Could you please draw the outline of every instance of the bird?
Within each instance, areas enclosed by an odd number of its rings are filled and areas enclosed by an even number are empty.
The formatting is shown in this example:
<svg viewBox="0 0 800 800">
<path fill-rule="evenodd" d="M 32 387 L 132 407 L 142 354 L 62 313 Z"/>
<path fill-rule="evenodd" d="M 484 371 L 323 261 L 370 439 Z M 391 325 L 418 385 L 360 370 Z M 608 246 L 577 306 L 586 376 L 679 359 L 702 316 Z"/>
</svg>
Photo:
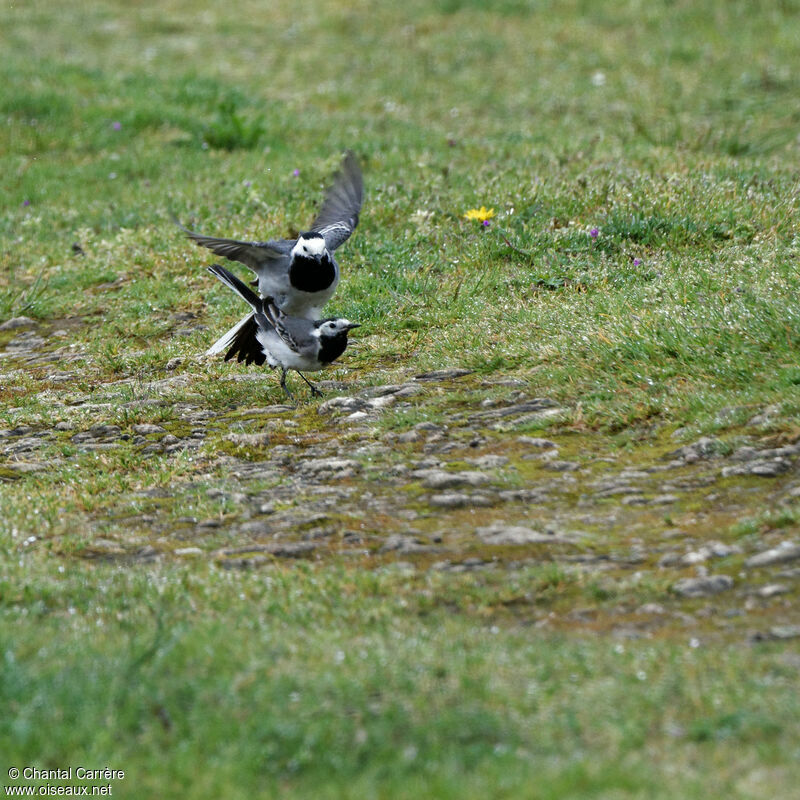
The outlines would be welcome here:
<svg viewBox="0 0 800 800">
<path fill-rule="evenodd" d="M 280 386 L 290 398 L 295 399 L 285 383 L 288 370 L 295 370 L 310 388 L 313 396 L 322 396 L 322 392 L 306 378 L 303 372 L 319 371 L 342 355 L 348 345 L 348 331 L 361 326 L 344 318 L 329 318 L 313 321 L 302 317 L 290 316 L 280 309 L 271 297 L 261 298 L 237 277 L 218 263 L 207 267 L 208 271 L 240 296 L 251 306 L 252 312 L 248 319 L 253 321 L 246 326 L 247 338 L 240 334 L 225 356 L 226 361 L 236 356 L 239 362 L 262 364 L 266 361 L 270 366 L 282 368 Z"/>
<path fill-rule="evenodd" d="M 276 307 L 290 317 L 314 321 L 320 318 L 322 308 L 335 292 L 340 276 L 339 266 L 333 254 L 351 235 L 357 226 L 363 199 L 363 180 L 358 160 L 352 151 L 347 151 L 341 165 L 325 195 L 321 208 L 308 231 L 302 232 L 295 239 L 274 239 L 263 242 L 249 242 L 208 236 L 186 229 L 174 215 L 173 220 L 191 240 L 232 261 L 237 261 L 249 267 L 257 276 L 253 284 L 264 298 L 269 297 Z M 251 340 L 255 328 L 251 314 L 241 320 L 207 350 L 208 356 L 222 352 L 238 342 L 241 336 L 244 345 Z"/>
</svg>

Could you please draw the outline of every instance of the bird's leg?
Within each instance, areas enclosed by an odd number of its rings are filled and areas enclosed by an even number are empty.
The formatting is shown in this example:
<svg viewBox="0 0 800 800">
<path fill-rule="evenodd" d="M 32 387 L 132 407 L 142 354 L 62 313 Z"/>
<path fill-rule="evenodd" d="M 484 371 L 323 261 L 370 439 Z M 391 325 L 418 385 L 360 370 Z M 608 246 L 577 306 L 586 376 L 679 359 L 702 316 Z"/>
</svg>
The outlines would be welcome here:
<svg viewBox="0 0 800 800">
<path fill-rule="evenodd" d="M 307 383 L 311 390 L 312 396 L 321 397 L 323 396 L 323 392 L 320 390 L 312 383 L 300 372 L 298 370 L 298 373 L 303 380 Z"/>
<path fill-rule="evenodd" d="M 286 381 L 287 371 L 285 368 L 282 368 L 280 383 L 281 388 L 283 389 L 286 394 L 291 400 L 295 399 L 293 395 L 286 385 Z"/>
</svg>

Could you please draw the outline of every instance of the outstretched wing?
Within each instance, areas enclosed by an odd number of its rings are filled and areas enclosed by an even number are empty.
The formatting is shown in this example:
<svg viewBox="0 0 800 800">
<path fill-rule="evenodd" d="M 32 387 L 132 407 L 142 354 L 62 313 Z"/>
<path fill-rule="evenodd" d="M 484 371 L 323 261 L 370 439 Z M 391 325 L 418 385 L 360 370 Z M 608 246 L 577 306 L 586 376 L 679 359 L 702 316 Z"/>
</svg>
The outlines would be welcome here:
<svg viewBox="0 0 800 800">
<path fill-rule="evenodd" d="M 250 242 L 206 236 L 190 230 L 185 227 L 173 215 L 173 221 L 187 236 L 199 245 L 207 248 L 216 254 L 233 261 L 237 261 L 244 264 L 257 273 L 265 267 L 287 259 L 295 242 L 291 240 L 274 240 L 266 242 Z"/>
<path fill-rule="evenodd" d="M 326 195 L 321 208 L 310 229 L 322 235 L 329 250 L 333 251 L 345 242 L 353 232 L 358 222 L 363 199 L 363 180 L 358 160 L 352 152 L 348 151 L 345 156 L 341 168 L 334 177 L 333 183 Z"/>
</svg>

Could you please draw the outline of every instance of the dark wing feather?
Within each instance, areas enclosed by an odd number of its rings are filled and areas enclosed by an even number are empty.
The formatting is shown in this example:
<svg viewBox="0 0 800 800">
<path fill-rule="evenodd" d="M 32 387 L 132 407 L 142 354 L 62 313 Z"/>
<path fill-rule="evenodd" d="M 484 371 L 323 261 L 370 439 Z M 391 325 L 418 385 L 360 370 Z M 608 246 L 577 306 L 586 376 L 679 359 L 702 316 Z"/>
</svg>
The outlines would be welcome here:
<svg viewBox="0 0 800 800">
<path fill-rule="evenodd" d="M 352 152 L 348 151 L 339 170 L 335 176 L 331 187 L 327 192 L 321 208 L 310 229 L 321 234 L 324 238 L 328 249 L 333 251 L 345 242 L 353 232 L 358 222 L 363 199 L 363 180 L 358 160 Z"/>
<path fill-rule="evenodd" d="M 174 216 L 174 223 L 191 239 L 196 243 L 229 260 L 237 261 L 246 265 L 255 272 L 259 272 L 268 262 L 287 258 L 295 242 L 291 240 L 274 240 L 267 242 L 250 242 L 206 236 L 190 230 L 183 226 Z"/>
<path fill-rule="evenodd" d="M 251 315 L 248 319 L 238 330 L 225 357 L 225 362 L 235 357 L 239 362 L 243 362 L 248 365 L 252 363 L 262 365 L 267 361 L 263 348 L 256 335 L 258 327 L 255 316 Z"/>
</svg>

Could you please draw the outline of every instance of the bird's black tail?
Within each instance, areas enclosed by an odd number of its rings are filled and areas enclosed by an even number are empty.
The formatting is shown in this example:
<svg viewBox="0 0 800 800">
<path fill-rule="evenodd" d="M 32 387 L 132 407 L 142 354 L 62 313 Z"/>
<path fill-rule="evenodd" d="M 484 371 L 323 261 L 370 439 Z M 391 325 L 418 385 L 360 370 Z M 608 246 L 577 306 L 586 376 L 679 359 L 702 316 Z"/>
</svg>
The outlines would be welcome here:
<svg viewBox="0 0 800 800">
<path fill-rule="evenodd" d="M 256 313 L 263 313 L 264 307 L 264 301 L 243 282 L 229 271 L 220 265 L 215 264 L 208 267 L 208 271 L 216 277 L 248 303 Z"/>
</svg>

